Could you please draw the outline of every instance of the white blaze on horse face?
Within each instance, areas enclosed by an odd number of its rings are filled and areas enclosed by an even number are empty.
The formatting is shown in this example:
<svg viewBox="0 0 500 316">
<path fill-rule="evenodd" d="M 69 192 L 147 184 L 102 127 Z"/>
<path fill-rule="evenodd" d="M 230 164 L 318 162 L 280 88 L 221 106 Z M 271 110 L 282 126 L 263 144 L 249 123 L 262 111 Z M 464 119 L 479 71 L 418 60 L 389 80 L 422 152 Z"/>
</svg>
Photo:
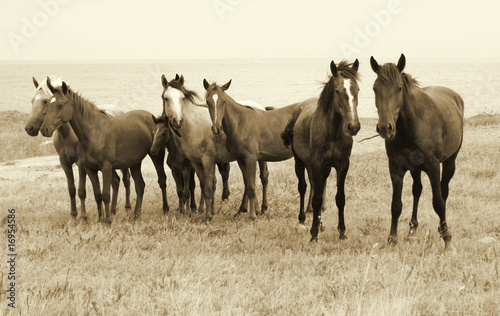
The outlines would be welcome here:
<svg viewBox="0 0 500 316">
<path fill-rule="evenodd" d="M 214 122 L 218 121 L 217 120 L 217 108 L 218 94 L 216 93 L 215 92 L 212 96 L 212 97 L 214 101 Z"/>
<path fill-rule="evenodd" d="M 167 105 L 169 109 L 165 109 L 168 114 L 170 108 L 170 112 L 173 117 L 174 118 L 179 121 L 182 119 L 182 100 L 184 99 L 184 95 L 180 90 L 173 88 L 168 88 L 164 93 L 164 98 L 168 100 Z"/>
<path fill-rule="evenodd" d="M 50 101 L 50 103 L 54 103 L 56 100 L 55 96 L 54 98 L 53 96 Z"/>
<path fill-rule="evenodd" d="M 344 86 L 346 90 L 348 97 L 349 106 L 352 119 L 355 115 L 354 104 L 354 96 L 352 95 L 351 88 L 351 80 L 345 79 L 344 80 Z"/>
</svg>

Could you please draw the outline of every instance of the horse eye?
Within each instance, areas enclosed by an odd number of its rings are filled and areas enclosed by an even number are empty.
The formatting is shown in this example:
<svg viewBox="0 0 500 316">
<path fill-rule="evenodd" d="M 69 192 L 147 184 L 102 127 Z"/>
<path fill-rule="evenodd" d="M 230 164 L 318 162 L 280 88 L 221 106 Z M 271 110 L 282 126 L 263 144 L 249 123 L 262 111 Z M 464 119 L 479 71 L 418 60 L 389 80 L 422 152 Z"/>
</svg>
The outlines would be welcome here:
<svg viewBox="0 0 500 316">
<path fill-rule="evenodd" d="M 63 105 L 61 104 L 60 105 L 59 103 L 58 108 L 60 111 L 63 107 Z"/>
<path fill-rule="evenodd" d="M 398 91 L 399 93 L 402 89 L 400 86 L 398 89 Z"/>
</svg>

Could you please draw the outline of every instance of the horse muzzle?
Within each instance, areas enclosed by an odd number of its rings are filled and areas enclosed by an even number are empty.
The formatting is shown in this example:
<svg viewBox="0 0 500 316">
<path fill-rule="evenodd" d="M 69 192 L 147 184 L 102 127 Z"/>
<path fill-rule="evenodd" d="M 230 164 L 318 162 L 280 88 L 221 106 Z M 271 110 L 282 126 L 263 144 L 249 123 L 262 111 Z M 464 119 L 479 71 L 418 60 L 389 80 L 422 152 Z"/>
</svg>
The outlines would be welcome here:
<svg viewBox="0 0 500 316">
<path fill-rule="evenodd" d="M 346 126 L 346 134 L 349 136 L 355 136 L 359 132 L 360 128 L 361 127 L 359 122 L 355 122 L 357 123 L 348 123 Z"/>
<path fill-rule="evenodd" d="M 379 135 L 383 138 L 387 140 L 388 140 L 392 139 L 395 135 L 396 134 L 396 130 L 394 125 L 390 123 L 378 123 L 376 127 L 376 130 Z"/>
<path fill-rule="evenodd" d="M 55 129 L 47 127 L 42 127 L 40 130 L 40 131 L 44 137 L 51 137 L 53 134 Z"/>
<path fill-rule="evenodd" d="M 28 135 L 33 136 L 37 136 L 39 132 L 39 128 L 36 128 L 32 125 L 26 125 L 25 127 L 25 131 L 26 131 Z"/>
<path fill-rule="evenodd" d="M 218 127 L 212 126 L 211 128 L 213 133 L 216 135 L 219 135 L 222 130 L 222 126 Z"/>
</svg>

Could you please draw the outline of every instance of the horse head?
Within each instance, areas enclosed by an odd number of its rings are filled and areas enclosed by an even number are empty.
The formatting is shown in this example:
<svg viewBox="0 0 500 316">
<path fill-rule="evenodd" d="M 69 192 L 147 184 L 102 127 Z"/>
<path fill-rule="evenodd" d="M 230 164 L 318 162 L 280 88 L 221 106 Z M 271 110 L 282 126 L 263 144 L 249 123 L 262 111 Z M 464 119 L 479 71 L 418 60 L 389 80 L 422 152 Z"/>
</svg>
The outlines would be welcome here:
<svg viewBox="0 0 500 316">
<path fill-rule="evenodd" d="M 375 104 L 377 108 L 379 118 L 377 126 L 377 132 L 385 139 L 392 139 L 396 133 L 396 124 L 401 108 L 403 104 L 404 88 L 405 81 L 402 73 L 404 69 L 406 61 L 405 57 L 402 53 L 397 65 L 393 63 L 388 63 L 380 66 L 372 55 L 370 62 L 372 70 L 377 74 L 377 78 L 374 83 L 373 88 L 375 95 Z"/>
<path fill-rule="evenodd" d="M 219 86 L 215 83 L 209 84 L 205 78 L 203 84 L 206 91 L 205 99 L 207 104 L 212 122 L 212 130 L 215 135 L 219 135 L 222 130 L 222 122 L 225 110 L 225 95 L 224 91 L 228 89 L 232 81 L 233 80 L 229 80 L 225 85 Z"/>
</svg>

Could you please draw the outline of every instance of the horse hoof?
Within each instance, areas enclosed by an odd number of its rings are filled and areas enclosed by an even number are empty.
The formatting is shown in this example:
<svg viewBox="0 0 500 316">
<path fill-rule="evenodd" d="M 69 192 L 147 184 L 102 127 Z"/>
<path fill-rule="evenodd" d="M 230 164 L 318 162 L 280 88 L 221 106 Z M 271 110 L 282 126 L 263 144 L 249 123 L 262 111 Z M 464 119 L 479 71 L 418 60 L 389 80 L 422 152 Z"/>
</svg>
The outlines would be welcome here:
<svg viewBox="0 0 500 316">
<path fill-rule="evenodd" d="M 112 222 L 110 218 L 107 218 L 105 219 L 101 222 L 105 225 L 110 226 Z"/>
<path fill-rule="evenodd" d="M 397 243 L 397 237 L 395 236 L 390 236 L 388 239 L 388 243 L 394 245 L 398 244 Z"/>
<path fill-rule="evenodd" d="M 311 237 L 310 242 L 318 242 L 318 237 Z"/>
<path fill-rule="evenodd" d="M 410 228 L 409 232 L 409 236 L 414 236 L 416 233 L 416 229 L 414 228 Z"/>
<path fill-rule="evenodd" d="M 347 238 L 348 237 L 344 234 L 346 233 L 341 233 L 339 236 L 339 240 L 346 240 Z"/>
<path fill-rule="evenodd" d="M 255 221 L 256 219 L 256 214 L 249 214 L 249 218 L 250 220 Z"/>
</svg>

